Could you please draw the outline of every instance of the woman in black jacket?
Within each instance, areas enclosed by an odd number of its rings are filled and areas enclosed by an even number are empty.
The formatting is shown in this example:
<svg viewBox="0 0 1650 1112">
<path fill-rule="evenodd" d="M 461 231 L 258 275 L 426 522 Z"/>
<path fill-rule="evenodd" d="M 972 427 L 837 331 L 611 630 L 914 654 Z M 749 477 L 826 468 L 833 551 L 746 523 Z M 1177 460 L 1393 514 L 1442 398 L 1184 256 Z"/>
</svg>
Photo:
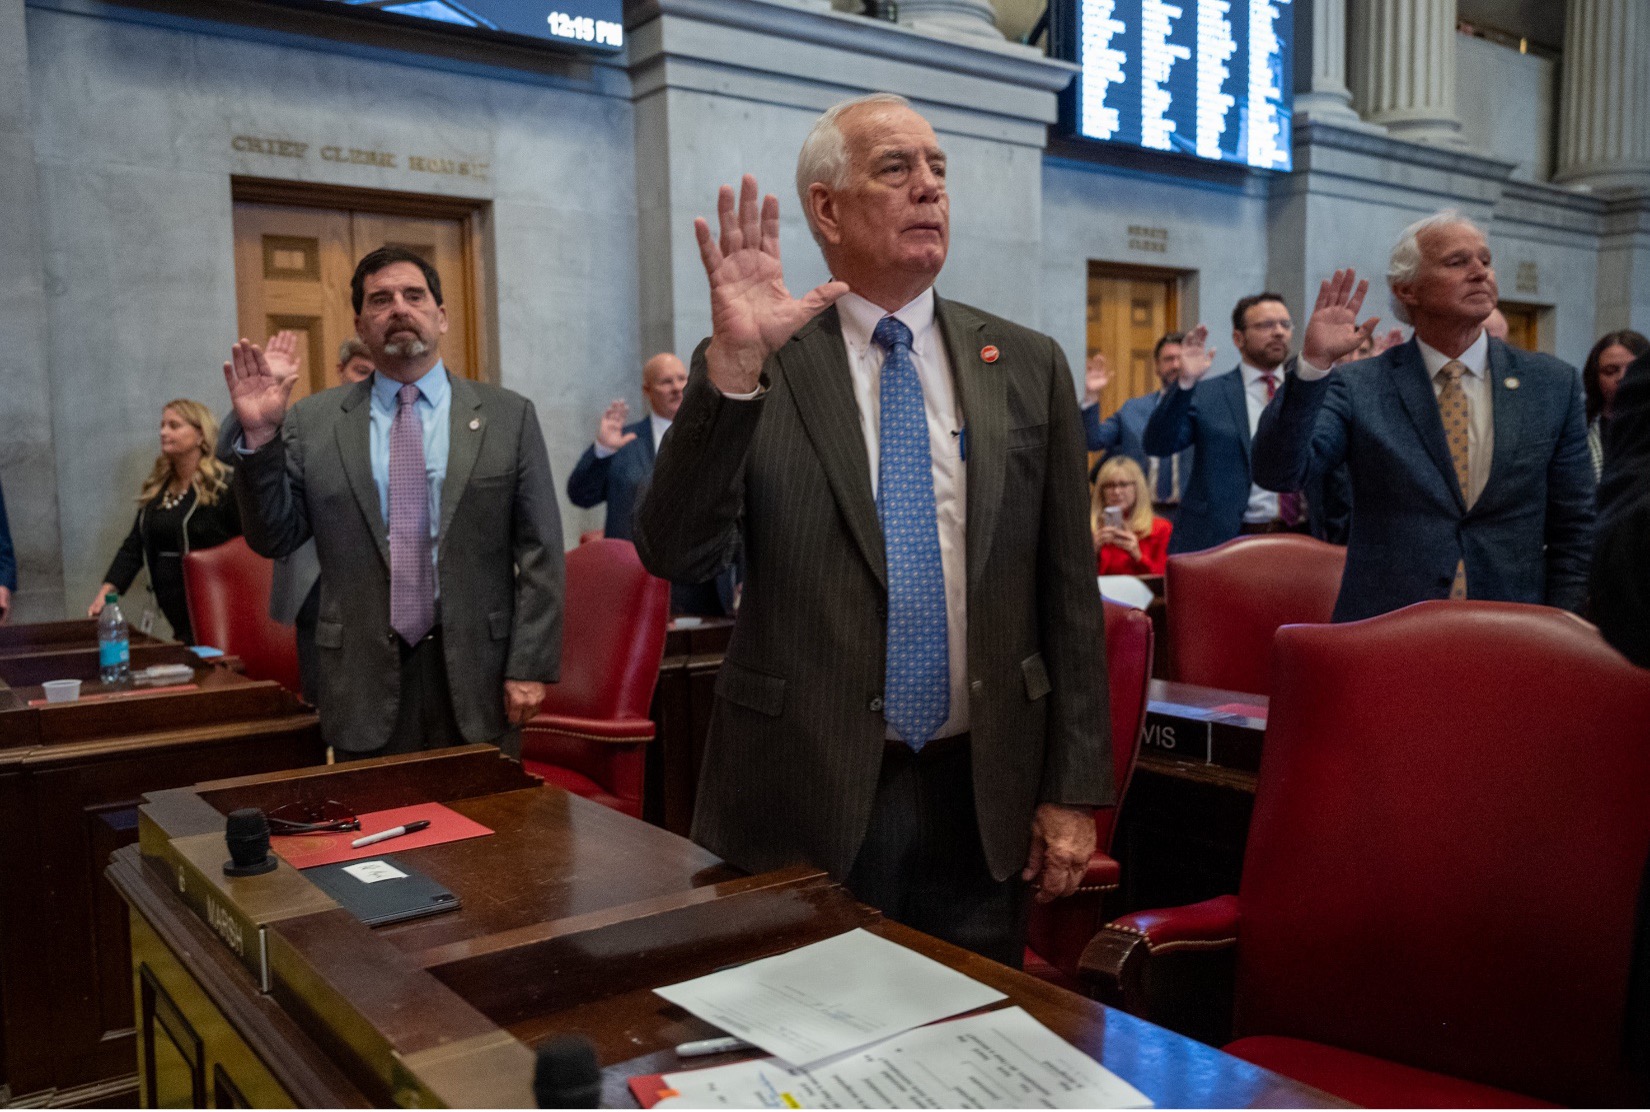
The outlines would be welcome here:
<svg viewBox="0 0 1650 1112">
<path fill-rule="evenodd" d="M 151 591 L 179 641 L 193 643 L 183 581 L 182 556 L 189 551 L 214 547 L 242 533 L 237 505 L 228 485 L 231 471 L 212 454 L 218 435 L 217 420 L 202 403 L 180 398 L 164 406 L 160 430 L 161 451 L 137 498 L 140 507 L 133 528 L 121 546 L 87 612 L 94 618 L 101 612 L 108 592 L 124 594 L 141 568 L 148 567 Z"/>
</svg>

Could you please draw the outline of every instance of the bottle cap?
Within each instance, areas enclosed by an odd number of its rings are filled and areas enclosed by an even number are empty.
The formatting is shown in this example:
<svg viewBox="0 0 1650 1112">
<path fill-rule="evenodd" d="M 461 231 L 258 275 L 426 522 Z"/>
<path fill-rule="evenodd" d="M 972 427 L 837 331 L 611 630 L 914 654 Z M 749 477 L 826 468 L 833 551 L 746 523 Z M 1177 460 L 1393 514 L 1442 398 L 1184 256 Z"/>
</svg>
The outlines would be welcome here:
<svg viewBox="0 0 1650 1112">
<path fill-rule="evenodd" d="M 105 602 L 118 602 L 118 593 L 111 591 L 106 593 L 105 598 Z"/>
</svg>

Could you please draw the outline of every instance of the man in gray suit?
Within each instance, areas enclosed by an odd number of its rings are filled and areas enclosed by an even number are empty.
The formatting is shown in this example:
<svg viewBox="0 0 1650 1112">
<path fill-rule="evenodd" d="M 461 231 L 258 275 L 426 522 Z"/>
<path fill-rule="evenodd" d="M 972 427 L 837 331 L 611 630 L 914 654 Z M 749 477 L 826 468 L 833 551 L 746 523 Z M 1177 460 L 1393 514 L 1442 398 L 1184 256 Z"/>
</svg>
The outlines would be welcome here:
<svg viewBox="0 0 1650 1112">
<path fill-rule="evenodd" d="M 1095 846 L 1091 807 L 1112 802 L 1101 606 L 1094 582 L 1082 426 L 1066 361 L 1052 339 L 933 294 L 949 241 L 944 154 L 931 127 L 900 98 L 881 95 L 837 105 L 818 120 L 799 157 L 797 181 L 808 222 L 836 279 L 794 301 L 782 285 L 777 201 L 745 176 L 736 212 L 732 188 L 719 195 L 720 242 L 702 219 L 695 226 L 711 289 L 713 336 L 696 352 L 686 394 L 636 517 L 636 547 L 652 572 L 674 580 L 706 580 L 726 565 L 744 538 L 745 597 L 719 676 L 693 826 L 694 839 L 746 870 L 810 861 L 895 919 L 1010 964 L 1020 963 L 1025 882 L 1045 901 L 1074 889 Z"/>
<path fill-rule="evenodd" d="M 312 703 L 318 698 L 318 664 L 314 636 L 319 610 L 319 563 L 312 538 L 290 554 L 274 561 L 268 615 L 278 623 L 294 627 L 302 693 Z M 336 373 L 340 383 L 346 385 L 364 381 L 373 373 L 371 354 L 359 338 L 352 336 L 340 346 Z M 284 330 L 269 338 L 264 353 L 274 374 L 295 379 L 301 369 L 297 355 L 298 333 Z M 233 467 L 240 463 L 236 448 L 242 439 L 242 428 L 233 408 L 222 420 L 216 454 L 220 461 Z"/>
<path fill-rule="evenodd" d="M 562 539 L 556 497 L 543 441 L 532 403 L 510 391 L 448 375 L 438 351 L 447 323 L 437 272 L 418 256 L 401 248 L 382 248 L 361 259 L 351 283 L 357 330 L 377 369 L 370 380 L 313 395 L 288 408 L 292 379 L 274 372 L 261 349 L 242 340 L 223 369 L 244 434 L 234 483 L 248 543 L 263 556 L 285 557 L 313 536 L 322 574 L 316 635 L 321 663 L 317 704 L 325 737 L 341 757 L 378 756 L 465 742 L 488 742 L 519 753 L 519 725 L 532 717 L 559 671 L 563 577 Z"/>
</svg>

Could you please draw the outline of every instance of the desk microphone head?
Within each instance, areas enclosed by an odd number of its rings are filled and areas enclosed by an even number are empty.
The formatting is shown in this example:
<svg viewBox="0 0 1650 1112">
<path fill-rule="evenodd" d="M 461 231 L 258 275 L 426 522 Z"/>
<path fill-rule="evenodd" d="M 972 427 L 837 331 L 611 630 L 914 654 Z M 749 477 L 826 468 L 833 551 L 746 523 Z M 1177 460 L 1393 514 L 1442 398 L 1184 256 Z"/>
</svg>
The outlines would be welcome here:
<svg viewBox="0 0 1650 1112">
<path fill-rule="evenodd" d="M 601 1076 L 593 1046 L 588 1040 L 576 1035 L 566 1035 L 554 1039 L 541 1046 L 537 1053 L 533 1086 L 536 1103 L 539 1108 L 597 1108 L 601 1092 Z"/>
<path fill-rule="evenodd" d="M 263 811 L 257 808 L 241 808 L 230 813 L 226 823 L 225 839 L 231 858 L 223 867 L 224 874 L 234 877 L 254 876 L 276 870 L 278 861 L 270 852 L 270 836 L 268 823 Z"/>
</svg>

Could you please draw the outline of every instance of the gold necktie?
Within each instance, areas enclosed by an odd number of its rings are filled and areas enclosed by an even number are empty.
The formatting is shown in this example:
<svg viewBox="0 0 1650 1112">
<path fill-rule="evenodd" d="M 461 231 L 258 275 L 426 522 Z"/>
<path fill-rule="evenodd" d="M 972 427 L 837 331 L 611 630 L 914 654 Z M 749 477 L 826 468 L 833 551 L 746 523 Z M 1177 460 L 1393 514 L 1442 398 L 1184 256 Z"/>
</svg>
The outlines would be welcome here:
<svg viewBox="0 0 1650 1112">
<path fill-rule="evenodd" d="M 1438 373 L 1441 386 L 1438 396 L 1438 403 L 1448 446 L 1464 502 L 1471 505 L 1469 454 L 1469 430 L 1468 401 L 1460 379 L 1468 370 L 1461 362 L 1451 360 Z M 1463 560 L 1458 563 L 1450 594 L 1450 599 L 1463 599 L 1467 597 L 1465 568 Z"/>
</svg>

